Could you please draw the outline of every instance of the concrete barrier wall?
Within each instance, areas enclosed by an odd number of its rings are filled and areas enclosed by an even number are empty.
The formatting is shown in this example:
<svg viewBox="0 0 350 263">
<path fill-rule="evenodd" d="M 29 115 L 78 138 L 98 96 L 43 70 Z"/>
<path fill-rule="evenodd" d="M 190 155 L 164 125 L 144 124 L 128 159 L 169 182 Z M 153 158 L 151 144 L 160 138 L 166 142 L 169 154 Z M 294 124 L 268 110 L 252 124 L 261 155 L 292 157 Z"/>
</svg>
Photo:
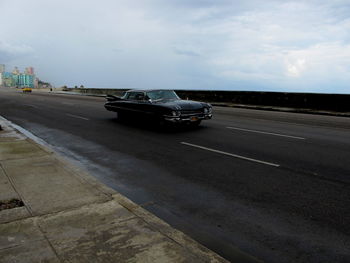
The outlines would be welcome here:
<svg viewBox="0 0 350 263">
<path fill-rule="evenodd" d="M 236 104 L 283 107 L 298 108 L 344 112 L 350 112 L 350 95 L 342 94 L 326 94 L 304 93 L 293 93 L 271 92 L 258 92 L 226 91 L 177 91 L 178 94 L 183 97 L 188 97 L 195 100 L 214 102 L 224 102 Z"/>
<path fill-rule="evenodd" d="M 308 109 L 343 112 L 350 112 L 350 94 L 328 94 L 306 93 L 294 93 L 272 92 L 262 92 L 240 91 L 210 91 L 188 90 L 176 90 L 177 93 L 181 98 L 208 102 L 213 103 L 219 103 L 238 104 L 263 106 L 282 107 Z M 107 94 L 120 96 L 126 89 L 91 89 L 69 88 L 65 90 L 76 92 L 97 95 L 105 95 Z"/>
<path fill-rule="evenodd" d="M 81 93 L 93 95 L 108 95 L 106 94 L 120 96 L 127 90 L 125 89 L 100 89 L 78 88 L 67 88 L 63 90 L 65 91 L 76 92 Z"/>
</svg>

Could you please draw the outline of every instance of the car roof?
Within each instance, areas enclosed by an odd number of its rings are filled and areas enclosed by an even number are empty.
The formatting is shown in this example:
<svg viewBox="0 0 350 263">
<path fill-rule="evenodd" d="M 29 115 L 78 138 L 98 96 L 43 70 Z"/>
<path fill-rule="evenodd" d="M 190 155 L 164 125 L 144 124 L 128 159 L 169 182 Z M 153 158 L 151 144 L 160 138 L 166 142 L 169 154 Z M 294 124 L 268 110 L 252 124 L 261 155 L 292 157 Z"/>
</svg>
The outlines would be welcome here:
<svg viewBox="0 0 350 263">
<path fill-rule="evenodd" d="M 128 92 L 143 92 L 158 91 L 173 91 L 175 90 L 169 89 L 148 89 L 140 90 L 136 89 L 132 89 L 130 90 L 125 91 Z"/>
</svg>

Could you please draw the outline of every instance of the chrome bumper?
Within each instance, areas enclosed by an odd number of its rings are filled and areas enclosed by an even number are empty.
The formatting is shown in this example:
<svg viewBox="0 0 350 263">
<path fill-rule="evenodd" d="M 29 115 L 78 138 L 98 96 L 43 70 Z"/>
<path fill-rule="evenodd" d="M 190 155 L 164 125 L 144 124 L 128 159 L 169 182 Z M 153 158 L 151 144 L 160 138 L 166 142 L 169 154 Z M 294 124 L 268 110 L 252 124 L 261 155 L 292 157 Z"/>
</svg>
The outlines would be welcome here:
<svg viewBox="0 0 350 263">
<path fill-rule="evenodd" d="M 193 122 L 200 120 L 207 120 L 212 118 L 212 114 L 203 114 L 205 115 L 196 116 L 198 115 L 188 116 L 164 116 L 164 120 L 167 121 L 175 123 Z"/>
</svg>

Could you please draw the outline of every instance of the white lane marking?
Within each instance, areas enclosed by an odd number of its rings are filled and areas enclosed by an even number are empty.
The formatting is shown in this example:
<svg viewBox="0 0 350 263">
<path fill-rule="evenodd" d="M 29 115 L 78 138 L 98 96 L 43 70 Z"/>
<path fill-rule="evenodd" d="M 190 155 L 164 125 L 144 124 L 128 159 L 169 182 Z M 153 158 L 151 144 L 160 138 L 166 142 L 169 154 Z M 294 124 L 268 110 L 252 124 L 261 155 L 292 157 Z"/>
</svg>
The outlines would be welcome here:
<svg viewBox="0 0 350 263">
<path fill-rule="evenodd" d="M 277 167 L 281 166 L 278 164 L 267 162 L 255 159 L 242 156 L 226 152 L 209 148 L 202 146 L 189 143 L 185 142 L 181 142 L 181 144 L 197 148 L 213 152 L 217 153 L 222 154 L 233 157 L 245 160 L 259 163 L 276 167 Z"/>
<path fill-rule="evenodd" d="M 231 129 L 243 131 L 258 133 L 272 135 L 277 136 L 290 138 L 302 140 L 305 140 L 305 138 L 301 137 L 293 136 L 282 134 L 266 132 L 254 130 L 245 129 L 241 128 L 233 127 L 227 127 L 225 128 Z"/>
<path fill-rule="evenodd" d="M 26 106 L 38 109 L 39 107 L 34 105 L 28 104 L 23 104 Z"/>
<path fill-rule="evenodd" d="M 87 118 L 83 117 L 71 114 L 65 114 L 68 116 L 81 119 L 86 120 L 90 120 Z"/>
</svg>

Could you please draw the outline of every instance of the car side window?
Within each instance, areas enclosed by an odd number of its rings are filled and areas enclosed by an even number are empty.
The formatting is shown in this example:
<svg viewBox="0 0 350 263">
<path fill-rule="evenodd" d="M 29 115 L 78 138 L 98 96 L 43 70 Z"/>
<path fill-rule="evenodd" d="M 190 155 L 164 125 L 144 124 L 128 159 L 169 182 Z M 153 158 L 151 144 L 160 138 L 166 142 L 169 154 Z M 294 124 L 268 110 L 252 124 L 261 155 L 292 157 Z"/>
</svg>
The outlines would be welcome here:
<svg viewBox="0 0 350 263">
<path fill-rule="evenodd" d="M 130 93 L 129 94 L 128 99 L 131 100 L 144 100 L 144 93 L 140 92 L 132 92 Z"/>
<path fill-rule="evenodd" d="M 142 100 L 140 101 L 144 100 L 145 97 L 143 93 L 138 93 L 138 95 L 137 93 L 135 97 L 136 99 L 137 100 Z"/>
<path fill-rule="evenodd" d="M 135 93 L 133 92 L 129 92 L 127 99 L 132 100 L 136 99 L 135 98 Z"/>
</svg>

